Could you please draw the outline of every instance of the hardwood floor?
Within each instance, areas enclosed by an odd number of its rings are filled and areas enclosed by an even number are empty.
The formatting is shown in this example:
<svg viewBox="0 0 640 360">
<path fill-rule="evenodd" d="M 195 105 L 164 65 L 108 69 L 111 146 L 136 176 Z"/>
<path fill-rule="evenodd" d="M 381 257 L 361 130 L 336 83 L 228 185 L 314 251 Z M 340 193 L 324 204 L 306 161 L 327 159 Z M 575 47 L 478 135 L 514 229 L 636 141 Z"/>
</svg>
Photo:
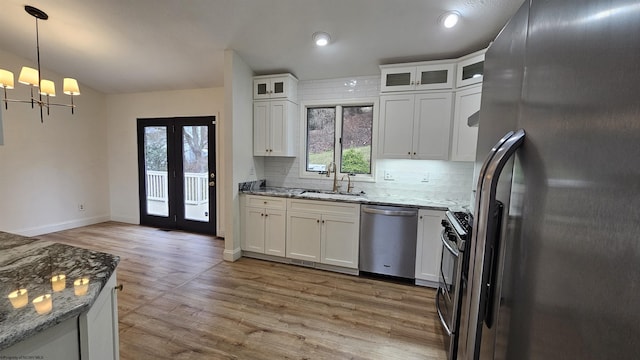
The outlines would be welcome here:
<svg viewBox="0 0 640 360">
<path fill-rule="evenodd" d="M 230 263 L 222 260 L 224 241 L 213 237 L 111 222 L 39 236 L 43 239 L 115 254 L 121 257 L 117 281 L 125 286 L 119 294 L 120 359 L 404 359 L 445 359 L 444 335 L 439 324 L 434 303 L 435 290 L 246 258 Z"/>
</svg>

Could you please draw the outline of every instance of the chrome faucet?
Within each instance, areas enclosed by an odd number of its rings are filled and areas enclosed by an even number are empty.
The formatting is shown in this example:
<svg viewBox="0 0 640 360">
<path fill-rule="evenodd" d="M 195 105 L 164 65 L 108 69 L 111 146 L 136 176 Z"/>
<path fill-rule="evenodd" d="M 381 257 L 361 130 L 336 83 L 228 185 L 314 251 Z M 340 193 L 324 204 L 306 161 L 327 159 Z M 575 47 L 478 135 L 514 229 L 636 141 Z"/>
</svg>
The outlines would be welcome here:
<svg viewBox="0 0 640 360">
<path fill-rule="evenodd" d="M 339 187 L 338 185 L 337 178 L 337 168 L 336 164 L 332 160 L 327 166 L 326 176 L 329 177 L 333 171 L 334 178 L 333 176 L 333 183 L 332 192 L 337 192 Z"/>
<path fill-rule="evenodd" d="M 353 174 L 347 174 L 342 176 L 341 181 L 343 181 L 345 176 L 347 177 L 348 181 L 347 189 L 347 193 L 351 193 L 352 190 L 354 186 L 351 181 L 351 175 Z"/>
</svg>

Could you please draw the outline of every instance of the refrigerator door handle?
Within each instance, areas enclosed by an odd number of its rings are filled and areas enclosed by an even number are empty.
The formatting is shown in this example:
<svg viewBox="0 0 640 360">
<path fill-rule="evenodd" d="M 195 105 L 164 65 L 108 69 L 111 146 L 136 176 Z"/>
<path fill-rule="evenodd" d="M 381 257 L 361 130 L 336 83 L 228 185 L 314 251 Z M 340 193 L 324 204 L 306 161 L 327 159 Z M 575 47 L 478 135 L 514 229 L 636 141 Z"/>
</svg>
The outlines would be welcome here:
<svg viewBox="0 0 640 360">
<path fill-rule="evenodd" d="M 498 180 L 502 169 L 524 140 L 525 134 L 524 130 L 520 129 L 515 132 L 508 132 L 495 146 L 481 170 L 478 185 L 478 196 L 476 200 L 476 215 L 477 223 L 474 223 L 473 248 L 471 255 L 475 258 L 475 262 L 469 264 L 474 268 L 469 270 L 470 279 L 472 284 L 468 323 L 467 351 L 472 350 L 472 354 L 476 353 L 480 343 L 482 326 L 487 310 L 486 304 L 488 292 L 488 276 L 489 259 L 486 258 L 487 254 L 488 237 L 496 232 L 497 219 L 490 214 L 495 214 L 497 203 L 495 198 Z"/>
<path fill-rule="evenodd" d="M 478 209 L 479 201 L 481 195 L 482 187 L 482 183 L 486 171 L 488 166 L 497 152 L 502 146 L 514 133 L 513 131 L 509 131 L 493 146 L 483 164 L 479 172 L 477 188 L 476 192 L 478 197 L 476 203 L 475 209 Z"/>
</svg>

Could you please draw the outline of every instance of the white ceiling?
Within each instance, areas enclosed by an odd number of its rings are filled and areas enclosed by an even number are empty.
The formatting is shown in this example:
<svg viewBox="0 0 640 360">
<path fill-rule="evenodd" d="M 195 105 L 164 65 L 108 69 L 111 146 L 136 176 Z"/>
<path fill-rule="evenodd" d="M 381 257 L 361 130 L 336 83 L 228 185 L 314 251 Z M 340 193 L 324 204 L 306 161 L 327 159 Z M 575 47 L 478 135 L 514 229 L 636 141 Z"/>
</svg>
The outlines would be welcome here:
<svg viewBox="0 0 640 360">
<path fill-rule="evenodd" d="M 486 47 L 524 0 L 55 0 L 2 0 L 0 15 L 0 49 L 35 61 L 35 19 L 24 11 L 25 4 L 37 7 L 49 14 L 49 21 L 39 21 L 42 67 L 66 76 L 77 78 L 80 82 L 104 93 L 124 93 L 201 88 L 223 86 L 223 50 L 233 48 L 257 74 L 291 72 L 301 80 L 320 79 L 379 74 L 378 64 L 456 57 Z M 437 20 L 447 10 L 457 10 L 463 17 L 455 29 L 443 29 Z M 332 43 L 323 49 L 312 45 L 311 37 L 316 30 L 331 33 Z M 17 75 L 20 69 L 8 69 Z"/>
</svg>

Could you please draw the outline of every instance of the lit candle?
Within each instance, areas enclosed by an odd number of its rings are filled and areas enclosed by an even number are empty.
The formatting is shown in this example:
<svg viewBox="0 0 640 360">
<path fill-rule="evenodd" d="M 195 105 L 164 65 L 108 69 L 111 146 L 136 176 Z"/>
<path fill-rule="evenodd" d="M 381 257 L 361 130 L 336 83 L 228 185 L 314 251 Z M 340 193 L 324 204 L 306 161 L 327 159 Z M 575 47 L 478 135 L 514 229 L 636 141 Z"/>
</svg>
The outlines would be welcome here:
<svg viewBox="0 0 640 360">
<path fill-rule="evenodd" d="M 55 275 L 51 278 L 52 288 L 55 293 L 56 292 L 64 290 L 66 286 L 66 276 L 63 274 L 57 274 L 59 275 Z"/>
<path fill-rule="evenodd" d="M 27 289 L 21 289 L 14 291 L 9 294 L 8 297 L 13 307 L 16 309 L 24 307 L 28 302 L 28 294 Z"/>
<path fill-rule="evenodd" d="M 74 292 L 76 296 L 81 296 L 86 294 L 88 290 L 89 284 L 89 279 L 88 277 L 84 277 L 82 278 L 76 279 L 74 282 Z"/>
<path fill-rule="evenodd" d="M 45 314 L 51 311 L 52 309 L 52 299 L 51 294 L 46 294 L 36 298 L 33 300 L 33 304 L 37 313 L 40 314 Z"/>
</svg>

